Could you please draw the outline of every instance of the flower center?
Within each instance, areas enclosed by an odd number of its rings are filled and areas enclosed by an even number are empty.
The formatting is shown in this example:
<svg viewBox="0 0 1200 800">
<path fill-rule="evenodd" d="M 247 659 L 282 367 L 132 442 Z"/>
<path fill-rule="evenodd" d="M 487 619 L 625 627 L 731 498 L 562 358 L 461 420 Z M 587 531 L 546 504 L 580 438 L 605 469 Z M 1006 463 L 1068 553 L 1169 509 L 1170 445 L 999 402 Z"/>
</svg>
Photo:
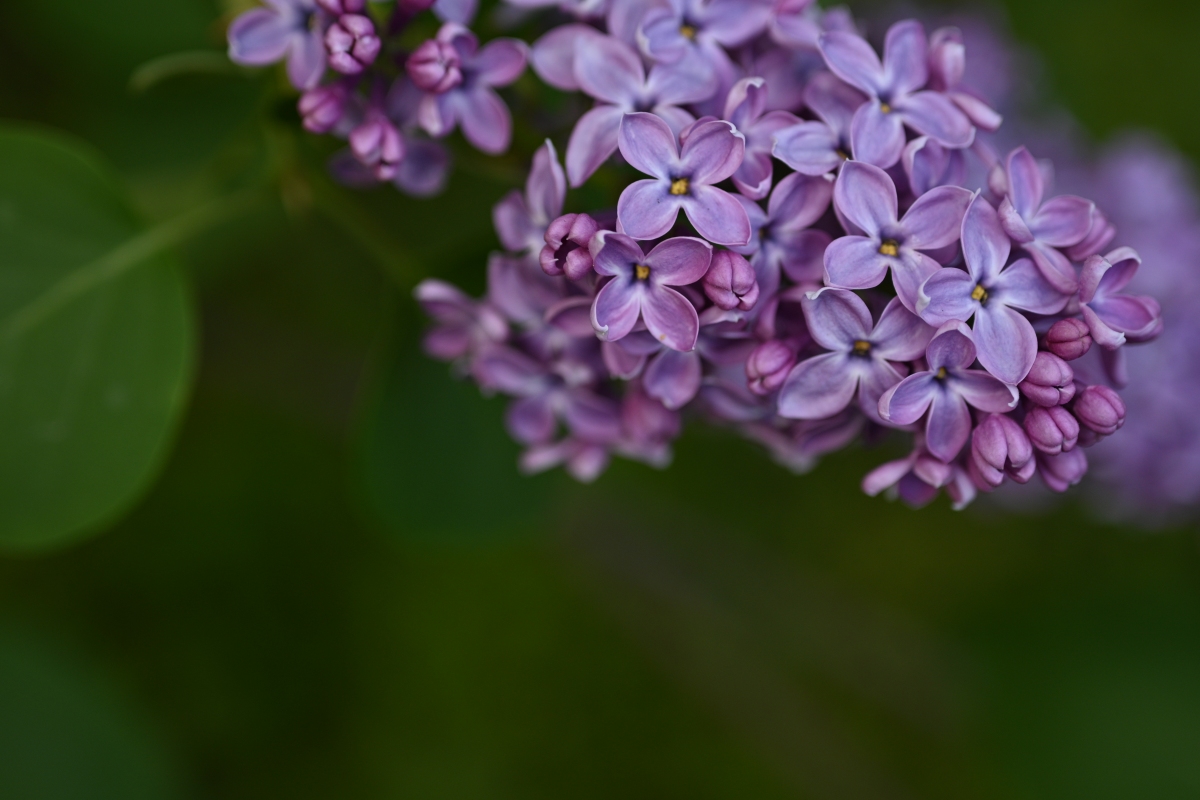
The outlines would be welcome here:
<svg viewBox="0 0 1200 800">
<path fill-rule="evenodd" d="M 948 375 L 947 369 L 943 366 L 938 368 L 935 374 L 935 378 L 938 380 L 945 380 Z"/>
<path fill-rule="evenodd" d="M 988 291 L 980 284 L 975 287 L 970 296 L 972 300 L 974 300 L 982 304 L 986 304 L 988 297 Z"/>
<path fill-rule="evenodd" d="M 684 24 L 680 27 L 679 31 L 681 35 L 690 40 L 694 40 L 697 32 L 696 28 L 693 26 L 688 24 Z"/>
<path fill-rule="evenodd" d="M 871 343 L 865 340 L 856 340 L 853 345 L 853 354 L 857 356 L 867 356 L 870 352 L 872 346 Z"/>
<path fill-rule="evenodd" d="M 837 147 L 835 150 L 835 154 L 843 161 L 851 159 L 849 155 L 842 147 Z"/>
<path fill-rule="evenodd" d="M 643 281 L 648 280 L 650 273 L 650 267 L 645 265 L 637 264 L 639 265 L 635 265 L 635 276 L 637 280 L 641 280 Z"/>
<path fill-rule="evenodd" d="M 677 178 L 671 182 L 670 189 L 670 194 L 672 195 L 679 196 L 687 194 L 689 190 L 689 178 Z"/>
<path fill-rule="evenodd" d="M 891 257 L 896 257 L 898 254 L 899 243 L 893 239 L 886 239 L 881 242 L 878 252 L 883 255 Z"/>
<path fill-rule="evenodd" d="M 892 108 L 889 103 L 885 102 L 881 102 L 880 109 L 884 114 L 889 114 L 892 112 Z"/>
</svg>

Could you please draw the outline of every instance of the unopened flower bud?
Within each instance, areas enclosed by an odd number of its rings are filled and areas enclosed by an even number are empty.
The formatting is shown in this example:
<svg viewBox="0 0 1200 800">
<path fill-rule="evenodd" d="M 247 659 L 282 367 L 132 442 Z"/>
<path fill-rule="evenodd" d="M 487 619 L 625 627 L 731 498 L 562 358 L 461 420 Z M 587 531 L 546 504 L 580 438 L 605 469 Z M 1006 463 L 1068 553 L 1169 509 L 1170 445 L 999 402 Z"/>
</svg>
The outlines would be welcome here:
<svg viewBox="0 0 1200 800">
<path fill-rule="evenodd" d="M 1072 450 L 1076 445 L 1079 434 L 1079 423 L 1069 411 L 1061 406 L 1048 407 L 1035 406 L 1027 413 L 1024 423 L 1025 430 L 1034 446 L 1043 453 L 1053 455 Z"/>
<path fill-rule="evenodd" d="M 1080 423 L 1098 434 L 1111 435 L 1124 424 L 1126 413 L 1126 406 L 1118 394 L 1111 388 L 1101 385 L 1091 385 L 1081 391 L 1073 406 L 1074 413 Z"/>
<path fill-rule="evenodd" d="M 728 250 L 721 250 L 713 253 L 710 266 L 702 281 L 704 292 L 715 305 L 724 310 L 749 310 L 754 306 L 759 294 L 759 290 L 754 269 L 743 256 Z"/>
<path fill-rule="evenodd" d="M 326 31 L 325 42 L 329 55 L 328 64 L 333 69 L 346 75 L 355 75 L 360 73 L 375 60 L 381 50 L 381 43 L 371 19 L 359 14 L 344 14 Z"/>
<path fill-rule="evenodd" d="M 352 152 L 359 161 L 372 169 L 377 179 L 382 181 L 393 180 L 405 153 L 404 142 L 398 130 L 384 114 L 378 111 L 368 112 L 366 120 L 349 134 L 349 142 Z"/>
<path fill-rule="evenodd" d="M 551 276 L 565 275 L 572 280 L 579 280 L 592 270 L 593 260 L 589 247 L 590 242 L 599 229 L 598 223 L 586 213 L 562 215 L 550 223 L 544 235 L 546 243 L 539 255 L 539 261 L 544 272 Z"/>
<path fill-rule="evenodd" d="M 407 72 L 415 85 L 422 90 L 437 93 L 444 93 L 462 83 L 461 60 L 458 53 L 452 43 L 431 39 L 418 46 L 409 57 L 406 63 Z"/>
<path fill-rule="evenodd" d="M 1032 443 L 1022 427 L 1014 419 L 1002 414 L 990 414 L 975 430 L 972 437 L 972 463 L 974 467 L 973 476 L 983 479 L 989 487 L 999 486 L 1006 474 L 1019 483 L 1027 483 L 1036 468 Z"/>
<path fill-rule="evenodd" d="M 1076 448 L 1057 455 L 1050 455 L 1042 453 L 1037 454 L 1037 464 L 1039 472 L 1047 486 L 1052 490 L 1058 492 L 1064 492 L 1071 486 L 1080 482 L 1087 471 L 1088 465 L 1087 458 L 1082 448 Z"/>
<path fill-rule="evenodd" d="M 1092 340 L 1088 327 L 1082 320 L 1075 318 L 1067 318 L 1054 323 L 1045 336 L 1045 343 L 1048 350 L 1055 355 L 1067 361 L 1073 360 L 1081 357 L 1091 348 Z"/>
<path fill-rule="evenodd" d="M 761 344 L 751 352 L 745 364 L 749 390 L 758 395 L 767 395 L 780 387 L 796 362 L 797 354 L 794 348 L 781 340 L 770 340 Z"/>
<path fill-rule="evenodd" d="M 1018 387 L 1021 393 L 1031 401 L 1039 405 L 1048 407 L 1064 404 L 1071 400 L 1075 393 L 1073 369 L 1064 360 L 1050 352 L 1040 351 L 1036 356 L 1032 367 L 1026 378 Z"/>
<path fill-rule="evenodd" d="M 347 88 L 341 81 L 329 85 L 317 87 L 303 93 L 298 103 L 298 110 L 303 119 L 303 127 L 310 132 L 320 134 L 327 133 L 337 126 L 344 114 L 349 93 Z"/>
<path fill-rule="evenodd" d="M 366 0 L 316 0 L 316 4 L 321 8 L 331 14 L 338 16 L 345 14 L 355 14 L 363 12 L 366 6 Z"/>
</svg>

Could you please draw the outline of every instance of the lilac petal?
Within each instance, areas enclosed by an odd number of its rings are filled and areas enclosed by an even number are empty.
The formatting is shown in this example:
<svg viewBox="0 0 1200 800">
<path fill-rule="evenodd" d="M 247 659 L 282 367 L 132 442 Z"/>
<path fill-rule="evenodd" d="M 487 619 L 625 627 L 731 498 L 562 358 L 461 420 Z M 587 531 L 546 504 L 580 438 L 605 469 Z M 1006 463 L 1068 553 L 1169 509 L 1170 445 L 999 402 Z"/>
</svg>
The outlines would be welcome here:
<svg viewBox="0 0 1200 800">
<path fill-rule="evenodd" d="M 689 132 L 680 157 L 680 164 L 684 174 L 689 176 L 693 184 L 715 184 L 731 176 L 742 163 L 745 153 L 745 138 L 728 122 L 719 120 L 699 124 Z"/>
<path fill-rule="evenodd" d="M 913 464 L 913 459 L 909 457 L 880 465 L 865 476 L 862 482 L 862 491 L 869 496 L 873 497 L 894 486 L 912 470 Z"/>
<path fill-rule="evenodd" d="M 714 0 L 705 7 L 704 17 L 705 33 L 718 43 L 729 48 L 739 46 L 763 31 L 774 14 L 773 4 L 762 2 L 745 2 L 741 0 Z"/>
<path fill-rule="evenodd" d="M 679 286 L 691 284 L 703 278 L 709 267 L 712 256 L 712 247 L 708 242 L 692 237 L 675 237 L 664 241 L 658 245 L 642 260 L 643 264 L 650 267 L 650 280 L 658 284 Z"/>
<path fill-rule="evenodd" d="M 935 330 L 911 312 L 904 308 L 898 299 L 893 299 L 888 303 L 870 336 L 874 349 L 874 353 L 880 357 L 892 361 L 911 361 L 923 356 Z"/>
<path fill-rule="evenodd" d="M 277 12 L 264 8 L 256 8 L 242 14 L 235 19 L 228 29 L 228 57 L 235 63 L 246 66 L 261 66 L 276 63 L 284 58 L 298 30 L 294 21 Z"/>
<path fill-rule="evenodd" d="M 907 309 L 916 314 L 922 284 L 942 268 L 939 264 L 930 257 L 917 251 L 902 250 L 899 258 L 891 262 L 892 280 L 897 296 Z"/>
<path fill-rule="evenodd" d="M 476 80 L 485 85 L 496 87 L 506 86 L 516 81 L 525 70 L 528 54 L 528 47 L 522 40 L 507 38 L 498 38 L 489 42 L 477 52 L 470 65 L 475 73 Z"/>
<path fill-rule="evenodd" d="M 856 227 L 870 236 L 878 236 L 882 230 L 897 223 L 898 205 L 896 190 L 890 177 L 880 168 L 864 163 L 853 161 L 845 164 L 835 184 L 833 198 L 839 212 Z"/>
<path fill-rule="evenodd" d="M 639 319 L 643 298 L 644 290 L 626 276 L 618 276 L 606 283 L 598 293 L 592 307 L 592 324 L 601 340 L 616 341 L 629 334 Z"/>
<path fill-rule="evenodd" d="M 410 137 L 407 142 L 407 154 L 400 164 L 393 183 L 404 193 L 417 197 L 429 197 L 440 193 L 445 186 L 450 167 L 450 156 L 444 147 L 434 142 Z"/>
<path fill-rule="evenodd" d="M 976 302 L 971 298 L 971 294 L 977 284 L 976 280 L 962 270 L 954 268 L 942 268 L 929 277 L 919 288 L 916 310 L 927 323 L 934 326 L 940 326 L 951 320 L 967 321 L 977 310 Z"/>
<path fill-rule="evenodd" d="M 951 152 L 927 136 L 921 136 L 909 142 L 902 153 L 901 162 L 912 192 L 918 197 L 933 188 L 948 183 L 943 179 L 949 163 Z"/>
<path fill-rule="evenodd" d="M 512 403 L 507 410 L 505 420 L 507 429 L 514 439 L 525 445 L 544 443 L 552 438 L 557 427 L 557 422 L 550 401 L 551 397 L 550 393 L 542 393 L 519 399 Z"/>
<path fill-rule="evenodd" d="M 881 397 L 889 390 L 900 383 L 903 377 L 897 369 L 886 361 L 873 360 L 860 365 L 859 371 L 858 404 L 863 413 L 873 421 L 882 424 L 886 422 L 880 415 L 879 404 Z"/>
<path fill-rule="evenodd" d="M 1046 281 L 1030 259 L 1020 259 L 1008 267 L 996 278 L 990 289 L 1004 305 L 1037 314 L 1051 315 L 1060 312 L 1070 299 L 1069 295 L 1060 292 Z"/>
<path fill-rule="evenodd" d="M 954 390 L 972 406 L 982 411 L 996 413 L 1008 413 L 1016 407 L 1019 395 L 1015 386 L 1006 384 L 991 375 L 979 370 L 965 370 L 954 374 Z"/>
<path fill-rule="evenodd" d="M 590 442 L 610 442 L 621 436 L 619 407 L 610 399 L 596 395 L 584 389 L 576 389 L 568 393 L 563 411 L 564 420 L 573 435 Z"/>
<path fill-rule="evenodd" d="M 609 105 L 600 105 L 585 113 L 577 122 L 569 140 L 566 155 L 567 173 L 572 187 L 580 187 L 617 149 L 619 127 L 625 112 L 620 107 Z"/>
<path fill-rule="evenodd" d="M 649 179 L 631 183 L 622 193 L 618 201 L 618 217 L 626 234 L 636 239 L 653 239 L 665 235 L 675 222 L 679 209 L 683 205 L 682 198 L 672 196 L 662 181 Z M 703 186 L 713 192 L 720 191 Z M 739 209 L 744 216 L 744 210 Z"/>
<path fill-rule="evenodd" d="M 723 117 L 739 129 L 749 126 L 764 113 L 766 104 L 765 82 L 760 76 L 740 79 L 729 91 L 724 108 Z"/>
<path fill-rule="evenodd" d="M 1093 212 L 1095 207 L 1092 202 L 1080 197 L 1064 195 L 1055 197 L 1046 202 L 1029 222 L 1030 231 L 1040 241 L 1056 247 L 1068 247 L 1081 241 L 1091 229 Z"/>
<path fill-rule="evenodd" d="M 1118 295 L 1094 300 L 1088 305 L 1106 325 L 1116 331 L 1132 335 L 1142 334 L 1154 328 L 1158 321 L 1157 304 L 1150 299 L 1125 295 Z"/>
<path fill-rule="evenodd" d="M 1041 274 L 1055 289 L 1066 294 L 1074 294 L 1078 287 L 1078 281 L 1074 268 L 1066 257 L 1058 250 L 1035 240 L 1023 246 L 1033 260 Z"/>
<path fill-rule="evenodd" d="M 611 377 L 627 380 L 631 380 L 640 374 L 646 359 L 646 354 L 629 352 L 623 345 L 625 341 L 629 341 L 629 336 L 617 342 L 601 342 L 601 351 L 602 357 Z"/>
<path fill-rule="evenodd" d="M 863 300 L 852 292 L 844 289 L 827 287 L 802 300 L 801 304 L 809 332 L 817 343 L 828 350 L 847 351 L 852 349 L 856 341 L 871 339 L 872 320 L 870 312 Z"/>
<path fill-rule="evenodd" d="M 710 71 L 690 69 L 687 61 L 676 64 L 656 64 L 651 70 L 644 89 L 648 96 L 656 98 L 658 103 L 675 106 L 701 102 L 710 98 L 718 88 L 716 75 Z"/>
<path fill-rule="evenodd" d="M 931 340 L 926 352 L 926 357 L 930 370 L 936 372 L 939 368 L 956 369 L 963 369 L 970 366 L 976 358 L 976 351 L 971 330 L 961 322 L 951 321 L 942 326 Z"/>
<path fill-rule="evenodd" d="M 674 410 L 682 407 L 692 400 L 699 390 L 702 378 L 701 359 L 695 352 L 683 352 L 667 349 L 655 356 L 647 365 L 643 379 L 643 385 L 647 394 L 661 402 L 666 408 Z"/>
<path fill-rule="evenodd" d="M 1141 264 L 1141 259 L 1137 252 L 1129 247 L 1120 247 L 1107 254 L 1103 259 L 1109 266 L 1101 271 L 1092 296 L 1105 296 L 1114 294 L 1125 288 L 1133 278 Z M 1087 280 L 1081 275 L 1081 296 L 1085 290 Z M 1090 301 L 1091 297 L 1080 297 L 1086 302 Z M 1085 263 L 1084 269 L 1085 275 L 1088 269 Z"/>
<path fill-rule="evenodd" d="M 633 273 L 633 266 L 643 260 L 644 254 L 641 247 L 627 235 L 606 231 L 599 231 L 592 239 L 590 246 L 596 272 L 602 275 L 632 277 Z"/>
<path fill-rule="evenodd" d="M 682 351 L 691 351 L 695 347 L 699 331 L 699 317 L 693 305 L 679 292 L 669 287 L 650 283 L 642 306 L 642 316 L 649 331 L 656 339 L 672 349 Z"/>
<path fill-rule="evenodd" d="M 895 104 L 895 111 L 909 127 L 934 139 L 944 146 L 952 148 L 963 148 L 971 146 L 975 136 L 975 130 L 967 116 L 943 94 L 930 91 L 924 91 L 909 95 Z"/>
<path fill-rule="evenodd" d="M 840 352 L 832 352 L 806 359 L 795 366 L 781 387 L 778 399 L 778 412 L 780 416 L 795 419 L 822 419 L 830 417 L 844 409 L 854 397 L 858 378 L 850 363 L 850 356 Z"/>
<path fill-rule="evenodd" d="M 477 10 L 477 0 L 436 0 L 432 7 L 434 14 L 444 21 L 468 25 L 473 21 Z"/>
<path fill-rule="evenodd" d="M 645 74 L 640 57 L 626 44 L 612 37 L 598 36 L 578 40 L 579 48 L 575 56 L 574 73 L 582 91 L 592 97 L 608 103 L 630 106 L 637 102 L 639 93 L 645 82 Z"/>
<path fill-rule="evenodd" d="M 824 254 L 832 240 L 828 233 L 818 230 L 809 229 L 798 231 L 778 231 L 776 235 L 777 242 L 782 252 L 782 269 L 792 281 L 802 284 L 821 282 L 824 268 Z"/>
<path fill-rule="evenodd" d="M 504 152 L 510 143 L 512 122 L 508 108 L 497 94 L 485 85 L 472 90 L 456 93 L 461 98 L 460 119 L 464 137 L 474 146 L 485 153 L 496 154 Z"/>
<path fill-rule="evenodd" d="M 625 160 L 636 169 L 646 174 L 665 180 L 672 179 L 671 171 L 679 162 L 676 138 L 665 121 L 650 113 L 638 112 L 625 115 L 620 124 L 618 135 L 618 145 Z"/>
<path fill-rule="evenodd" d="M 816 178 L 799 174 L 793 174 L 781 179 L 775 187 L 768 203 L 768 217 L 774 224 L 774 231 L 798 231 L 808 228 L 818 220 L 828 208 L 833 193 L 833 183 L 822 177 Z"/>
<path fill-rule="evenodd" d="M 600 38 L 602 35 L 592 26 L 581 24 L 569 24 L 554 28 L 540 38 L 533 44 L 531 54 L 531 64 L 538 77 L 546 83 L 563 91 L 575 91 L 580 89 L 574 67 L 576 55 L 586 46 L 586 37 Z"/>
<path fill-rule="evenodd" d="M 450 133 L 456 124 L 457 117 L 455 103 L 456 91 L 443 94 L 425 94 L 420 100 L 417 110 L 417 119 L 419 124 L 429 135 L 440 138 Z"/>
<path fill-rule="evenodd" d="M 1027 220 L 1032 219 L 1041 205 L 1045 187 L 1043 175 L 1036 161 L 1026 148 L 1020 147 L 1010 153 L 1007 162 L 1008 193 L 1017 212 Z"/>
<path fill-rule="evenodd" d="M 773 163 L 770 153 L 766 151 L 747 152 L 742 163 L 732 177 L 734 185 L 742 195 L 754 199 L 763 199 L 771 192 L 773 176 Z"/>
<path fill-rule="evenodd" d="M 1001 226 L 999 217 L 993 207 L 981 194 L 972 201 L 962 221 L 962 245 L 964 257 L 970 275 L 975 282 L 992 281 L 1005 266 L 1011 251 L 1011 241 Z"/>
<path fill-rule="evenodd" d="M 881 419 L 897 425 L 909 425 L 920 419 L 928 408 L 939 388 L 932 374 L 927 371 L 908 376 L 895 386 L 887 390 L 879 400 L 878 409 Z"/>
<path fill-rule="evenodd" d="M 872 47 L 858 35 L 833 30 L 821 36 L 819 40 L 819 49 L 826 63 L 832 72 L 847 83 L 873 96 L 886 88 L 884 77 L 884 68 Z"/>
<path fill-rule="evenodd" d="M 653 113 L 665 121 L 671 129 L 672 133 L 678 136 L 686 129 L 697 121 L 693 115 L 684 109 L 669 105 L 660 104 L 653 107 Z"/>
<path fill-rule="evenodd" d="M 835 136 L 848 134 L 855 112 L 867 101 L 867 97 L 857 90 L 838 79 L 830 73 L 821 72 L 811 78 L 804 92 L 805 105 L 830 127 Z"/>
<path fill-rule="evenodd" d="M 886 169 L 898 162 L 902 155 L 905 144 L 905 134 L 901 115 L 895 111 L 884 112 L 878 99 L 865 104 L 856 112 L 850 127 L 850 137 L 854 159 Z"/>
<path fill-rule="evenodd" d="M 530 241 L 539 238 L 538 229 L 532 222 L 523 197 L 520 192 L 513 190 L 500 201 L 493 209 L 493 223 L 498 236 L 503 246 L 511 252 L 522 252 L 530 246 Z"/>
<path fill-rule="evenodd" d="M 833 240 L 825 250 L 824 261 L 827 282 L 832 286 L 854 289 L 870 288 L 880 284 L 886 275 L 889 263 L 888 258 L 879 254 L 879 243 L 873 239 L 856 236 L 846 236 Z"/>
<path fill-rule="evenodd" d="M 978 359 L 985 369 L 1003 382 L 1014 385 L 1024 380 L 1034 362 L 1037 352 L 1037 337 L 1030 322 L 1019 312 L 1006 306 L 996 303 L 982 306 L 976 314 L 973 329 Z"/>
<path fill-rule="evenodd" d="M 1000 205 L 998 213 L 1002 228 L 1012 241 L 1022 245 L 1032 242 L 1035 238 L 1025 221 L 1012 203 L 1011 198 L 1005 196 Z"/>
<path fill-rule="evenodd" d="M 484 388 L 517 396 L 531 396 L 541 393 L 546 386 L 546 375 L 542 365 L 524 354 L 506 347 L 501 346 L 488 349 L 473 366 L 474 377 Z"/>
<path fill-rule="evenodd" d="M 749 221 L 744 208 L 733 196 L 723 190 L 708 185 L 693 185 L 688 195 L 684 197 L 682 205 L 689 220 L 701 236 L 716 244 L 731 246 L 745 245 L 749 240 L 751 232 Z"/>
<path fill-rule="evenodd" d="M 907 20 L 892 25 L 886 34 L 883 60 L 884 82 L 897 95 L 906 95 L 924 86 L 928 79 L 927 57 L 928 43 L 923 26 L 915 20 Z"/>
<path fill-rule="evenodd" d="M 298 89 L 312 89 L 318 85 L 326 67 L 326 48 L 320 32 L 315 30 L 296 37 L 292 43 L 287 62 L 287 70 L 291 83 Z"/>
<path fill-rule="evenodd" d="M 566 191 L 566 180 L 562 169 L 557 160 L 557 154 L 552 143 L 547 139 L 543 146 L 535 154 L 526 186 L 526 195 L 530 217 L 540 226 L 547 225 L 561 214 Z"/>
<path fill-rule="evenodd" d="M 958 240 L 965 213 L 974 196 L 970 191 L 956 186 L 943 186 L 931 190 L 918 198 L 900 221 L 907 238 L 906 245 L 915 249 L 932 250 L 947 246 Z"/>
<path fill-rule="evenodd" d="M 946 462 L 953 460 L 963 448 L 969 438 L 971 429 L 971 418 L 966 401 L 956 393 L 944 390 L 934 393 L 930 407 L 929 419 L 926 424 L 926 447 L 932 455 Z"/>
<path fill-rule="evenodd" d="M 1103 347 L 1111 350 L 1122 346 L 1126 340 L 1125 335 L 1109 327 L 1090 306 L 1085 304 L 1081 308 L 1082 317 L 1087 325 L 1093 341 Z"/>
<path fill-rule="evenodd" d="M 590 319 L 591 298 L 583 295 L 572 295 L 554 304 L 546 309 L 544 316 L 545 322 L 561 330 L 571 336 L 579 338 L 592 337 L 594 332 Z"/>
<path fill-rule="evenodd" d="M 811 176 L 821 176 L 833 171 L 846 159 L 838 152 L 839 142 L 837 135 L 824 122 L 806 121 L 780 131 L 775 135 L 772 154 L 788 166 L 800 173 Z"/>
<path fill-rule="evenodd" d="M 644 53 L 651 59 L 658 62 L 673 64 L 683 59 L 691 48 L 691 43 L 681 32 L 682 22 L 676 10 L 665 6 L 649 9 L 642 18 L 638 31 L 638 43 Z"/>
</svg>

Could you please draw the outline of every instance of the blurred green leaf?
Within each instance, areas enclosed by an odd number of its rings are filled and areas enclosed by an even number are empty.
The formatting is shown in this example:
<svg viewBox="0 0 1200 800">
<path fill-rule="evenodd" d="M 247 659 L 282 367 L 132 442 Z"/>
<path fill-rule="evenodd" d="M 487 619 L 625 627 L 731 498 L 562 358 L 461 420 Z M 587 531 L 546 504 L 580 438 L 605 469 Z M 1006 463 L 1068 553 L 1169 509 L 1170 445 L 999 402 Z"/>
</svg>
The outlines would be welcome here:
<svg viewBox="0 0 1200 800">
<path fill-rule="evenodd" d="M 194 332 L 189 292 L 174 261 L 160 254 L 172 231 L 142 232 L 118 185 L 95 157 L 60 136 L 17 128 L 0 128 L 0 439 L 6 444 L 0 456 L 0 547 L 25 549 L 54 545 L 92 530 L 130 504 L 155 475 L 185 401 L 191 374 Z"/>
</svg>

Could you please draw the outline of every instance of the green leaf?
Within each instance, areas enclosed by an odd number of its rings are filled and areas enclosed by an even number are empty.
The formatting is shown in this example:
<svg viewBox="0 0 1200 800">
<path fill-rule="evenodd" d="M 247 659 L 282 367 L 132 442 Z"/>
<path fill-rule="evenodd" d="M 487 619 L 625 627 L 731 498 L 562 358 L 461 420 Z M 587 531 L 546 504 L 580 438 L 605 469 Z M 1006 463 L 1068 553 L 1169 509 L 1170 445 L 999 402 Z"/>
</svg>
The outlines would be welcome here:
<svg viewBox="0 0 1200 800">
<path fill-rule="evenodd" d="M 92 154 L 60 136 L 20 128 L 0 127 L 0 444 L 0 547 L 11 549 L 39 548 L 62 543 L 99 528 L 129 506 L 154 476 L 167 451 L 175 424 L 184 406 L 192 370 L 194 334 L 189 292 L 174 261 L 161 252 L 182 233 L 178 223 L 143 232 L 117 183 Z"/>
</svg>

